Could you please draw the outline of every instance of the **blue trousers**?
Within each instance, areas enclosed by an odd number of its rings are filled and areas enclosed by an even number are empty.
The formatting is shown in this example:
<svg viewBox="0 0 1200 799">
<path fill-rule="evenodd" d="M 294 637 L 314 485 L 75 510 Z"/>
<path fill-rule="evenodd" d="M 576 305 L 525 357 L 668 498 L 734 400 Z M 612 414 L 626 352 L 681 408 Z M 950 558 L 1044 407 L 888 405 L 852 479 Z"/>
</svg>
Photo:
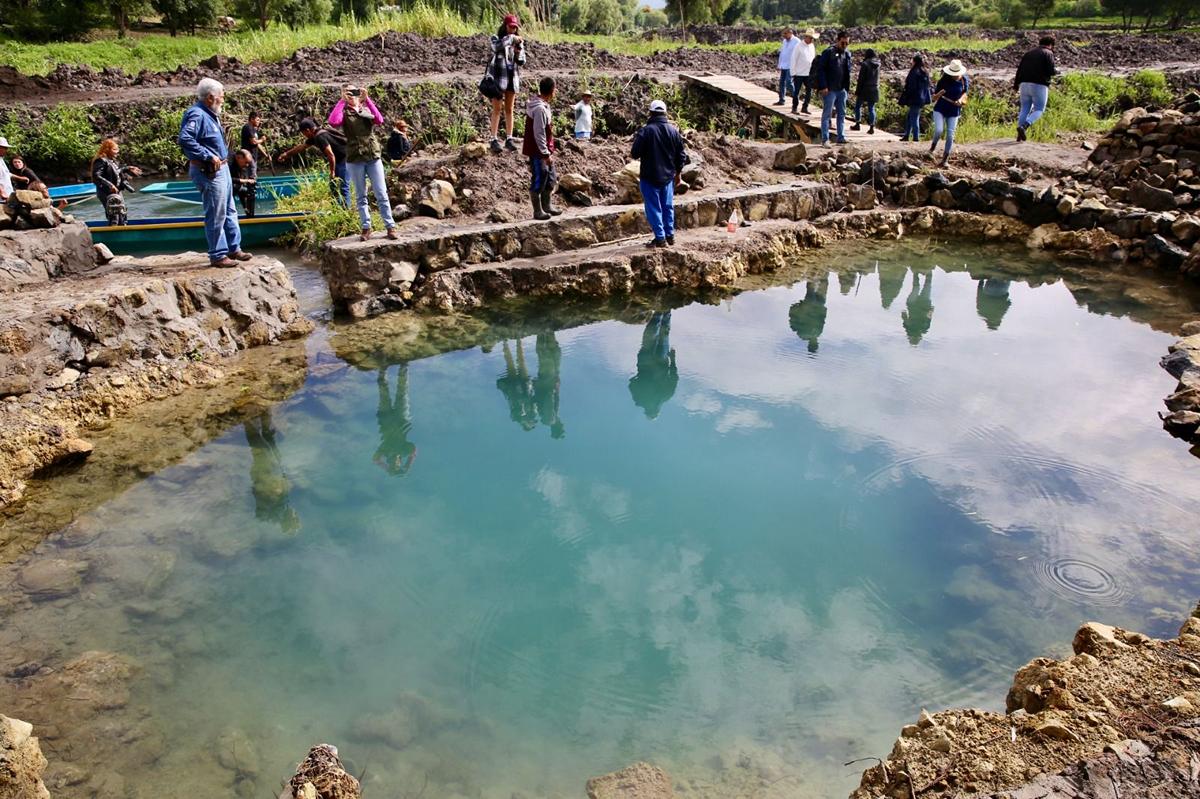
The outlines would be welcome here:
<svg viewBox="0 0 1200 799">
<path fill-rule="evenodd" d="M 205 236 L 210 260 L 217 261 L 240 250 L 241 238 L 238 216 L 234 202 L 231 177 L 227 165 L 223 165 L 212 178 L 205 175 L 201 169 L 194 165 L 189 167 L 189 175 L 200 192 L 204 211 Z"/>
<path fill-rule="evenodd" d="M 548 165 L 541 157 L 531 157 L 530 162 L 531 178 L 530 191 L 536 193 L 540 192 L 549 185 L 550 186 L 557 183 L 558 179 L 557 175 L 552 165 Z"/>
<path fill-rule="evenodd" d="M 674 212 L 673 207 L 674 187 L 673 182 L 669 182 L 664 186 L 659 187 L 645 180 L 640 180 L 639 184 L 644 201 L 644 207 L 647 219 L 656 240 L 661 240 L 674 235 Z"/>
<path fill-rule="evenodd" d="M 779 98 L 781 102 L 785 101 L 786 97 L 791 86 L 791 74 L 790 69 L 780 69 L 780 73 L 778 89 Z"/>
<path fill-rule="evenodd" d="M 854 120 L 856 124 L 861 123 L 861 112 L 864 105 L 867 110 L 867 120 L 870 126 L 874 127 L 876 120 L 876 103 L 865 100 L 859 99 L 855 101 L 854 116 Z"/>
<path fill-rule="evenodd" d="M 847 90 L 830 90 L 823 99 L 821 126 L 821 138 L 823 143 L 829 140 L 829 136 L 832 116 L 836 112 L 836 123 L 837 143 L 845 143 L 844 129 L 845 111 L 847 96 Z"/>
<path fill-rule="evenodd" d="M 368 198 L 366 192 L 366 180 L 370 180 L 380 213 L 387 229 L 395 227 L 386 185 L 386 178 L 382 160 L 378 158 L 371 162 L 352 162 L 348 164 L 349 175 L 354 187 L 361 228 L 365 230 L 371 228 L 371 221 Z"/>
<path fill-rule="evenodd" d="M 342 207 L 350 208 L 350 183 L 347 165 L 344 161 L 335 165 L 335 177 L 331 178 L 329 184 L 331 192 L 335 199 L 338 199 Z"/>
<path fill-rule="evenodd" d="M 1019 95 L 1020 107 L 1018 119 L 1018 126 L 1024 128 L 1030 126 L 1040 118 L 1047 107 L 1049 87 L 1044 85 L 1027 82 L 1022 82 L 1019 87 Z"/>
<path fill-rule="evenodd" d="M 936 147 L 938 141 L 945 130 L 944 158 L 949 158 L 952 151 L 956 129 L 960 116 L 945 116 L 940 112 L 935 110 L 932 114 L 933 126 L 933 136 L 931 146 L 931 150 Z"/>
<path fill-rule="evenodd" d="M 907 138 L 911 137 L 913 141 L 919 140 L 920 134 L 920 116 L 923 106 L 909 106 L 902 138 Z"/>
</svg>

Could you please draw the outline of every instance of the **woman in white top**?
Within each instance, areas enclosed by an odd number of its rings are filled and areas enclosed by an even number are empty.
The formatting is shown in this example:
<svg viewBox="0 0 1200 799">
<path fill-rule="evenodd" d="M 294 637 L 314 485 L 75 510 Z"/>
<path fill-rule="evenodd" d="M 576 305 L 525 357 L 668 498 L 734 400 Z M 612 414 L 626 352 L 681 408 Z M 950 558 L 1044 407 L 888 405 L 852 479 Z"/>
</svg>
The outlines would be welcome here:
<svg viewBox="0 0 1200 799">
<path fill-rule="evenodd" d="M 795 48 L 792 55 L 791 72 L 793 87 L 792 114 L 797 113 L 797 107 L 800 102 L 800 88 L 804 86 L 804 95 L 803 104 L 799 112 L 807 114 L 812 90 L 810 79 L 811 67 L 816 55 L 815 40 L 820 36 L 814 29 L 809 28 L 802 34 L 802 39 Z"/>
</svg>

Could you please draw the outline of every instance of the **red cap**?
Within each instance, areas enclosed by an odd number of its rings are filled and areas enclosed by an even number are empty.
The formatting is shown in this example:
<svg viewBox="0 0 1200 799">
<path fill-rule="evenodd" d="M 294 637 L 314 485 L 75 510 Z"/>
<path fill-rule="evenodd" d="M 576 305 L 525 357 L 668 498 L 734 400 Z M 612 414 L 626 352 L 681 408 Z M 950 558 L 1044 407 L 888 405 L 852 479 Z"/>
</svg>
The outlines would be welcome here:
<svg viewBox="0 0 1200 799">
<path fill-rule="evenodd" d="M 514 14 L 509 14 L 504 17 L 503 22 L 506 27 L 511 26 L 519 28 L 520 26 L 520 21 L 518 17 Z"/>
</svg>

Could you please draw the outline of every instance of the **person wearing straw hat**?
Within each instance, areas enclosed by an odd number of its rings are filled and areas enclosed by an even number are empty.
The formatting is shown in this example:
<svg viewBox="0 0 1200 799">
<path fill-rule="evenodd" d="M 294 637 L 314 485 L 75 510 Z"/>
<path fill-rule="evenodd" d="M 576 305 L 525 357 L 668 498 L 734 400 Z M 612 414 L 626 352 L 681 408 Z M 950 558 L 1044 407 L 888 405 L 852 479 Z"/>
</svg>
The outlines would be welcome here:
<svg viewBox="0 0 1200 799">
<path fill-rule="evenodd" d="M 591 103 L 593 96 L 592 91 L 584 90 L 581 95 L 581 100 L 573 107 L 574 123 L 574 135 L 576 140 L 587 140 L 591 138 L 593 130 L 593 111 Z"/>
<path fill-rule="evenodd" d="M 943 74 L 936 85 L 933 97 L 934 107 L 932 115 L 934 128 L 929 155 L 933 158 L 939 140 L 945 132 L 944 153 L 939 166 L 946 166 L 953 148 L 954 136 L 962 108 L 966 104 L 969 81 L 964 66 L 959 59 L 954 59 L 943 68 Z"/>
<path fill-rule="evenodd" d="M 807 114 L 812 91 L 812 84 L 810 76 L 811 68 L 816 56 L 815 40 L 819 38 L 819 33 L 810 27 L 803 32 L 800 42 L 793 51 L 791 66 L 791 76 L 793 87 L 793 98 L 791 112 L 795 115 L 798 111 L 797 107 L 800 102 L 800 88 L 804 87 L 804 98 L 799 113 Z"/>
<path fill-rule="evenodd" d="M 0 136 L 0 201 L 5 201 L 13 191 L 13 186 L 9 169 L 4 159 L 7 154 L 9 143 L 5 137 Z"/>
</svg>

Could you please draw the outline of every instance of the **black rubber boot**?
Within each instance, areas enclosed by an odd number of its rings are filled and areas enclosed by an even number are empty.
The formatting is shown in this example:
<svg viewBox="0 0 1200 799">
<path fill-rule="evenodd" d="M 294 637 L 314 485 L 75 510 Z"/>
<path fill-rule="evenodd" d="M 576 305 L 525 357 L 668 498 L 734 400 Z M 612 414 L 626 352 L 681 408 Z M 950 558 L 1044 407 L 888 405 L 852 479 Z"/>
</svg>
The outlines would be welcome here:
<svg viewBox="0 0 1200 799">
<path fill-rule="evenodd" d="M 552 217 L 542 209 L 542 195 L 538 192 L 530 192 L 530 198 L 534 213 L 534 219 L 540 221 L 548 220 Z"/>
<path fill-rule="evenodd" d="M 552 207 L 552 196 L 553 186 L 548 186 L 541 191 L 540 197 L 542 210 L 550 216 L 557 216 L 562 214 L 562 210 Z"/>
</svg>

